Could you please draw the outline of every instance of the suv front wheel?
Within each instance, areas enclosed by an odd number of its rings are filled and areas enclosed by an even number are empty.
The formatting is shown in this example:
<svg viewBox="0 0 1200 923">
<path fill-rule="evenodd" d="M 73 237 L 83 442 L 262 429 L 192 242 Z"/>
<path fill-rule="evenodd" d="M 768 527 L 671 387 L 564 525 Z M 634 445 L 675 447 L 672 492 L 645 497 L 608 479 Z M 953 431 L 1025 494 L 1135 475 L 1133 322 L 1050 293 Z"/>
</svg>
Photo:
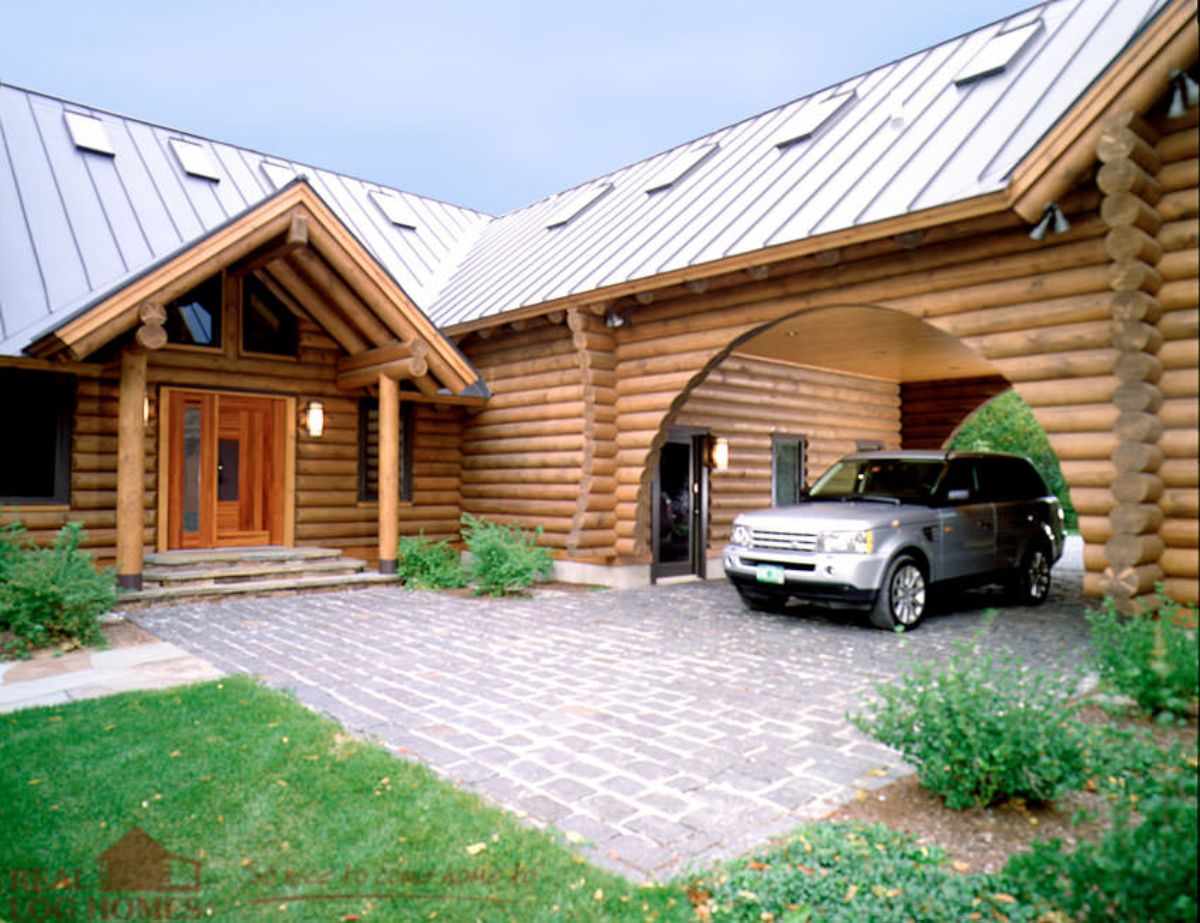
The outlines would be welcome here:
<svg viewBox="0 0 1200 923">
<path fill-rule="evenodd" d="M 889 565 L 884 581 L 870 614 L 870 621 L 877 628 L 892 630 L 899 626 L 908 629 L 915 628 L 925 614 L 927 604 L 928 590 L 925 574 L 917 561 L 909 555 L 900 555 Z"/>
</svg>

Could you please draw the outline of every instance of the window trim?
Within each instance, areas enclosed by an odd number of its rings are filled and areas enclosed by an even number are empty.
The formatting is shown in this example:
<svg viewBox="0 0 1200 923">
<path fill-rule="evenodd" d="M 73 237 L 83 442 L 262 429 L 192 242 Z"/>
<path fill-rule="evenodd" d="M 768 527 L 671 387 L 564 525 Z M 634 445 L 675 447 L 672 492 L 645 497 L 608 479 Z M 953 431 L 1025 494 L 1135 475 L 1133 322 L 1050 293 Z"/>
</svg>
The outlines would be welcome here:
<svg viewBox="0 0 1200 923">
<path fill-rule="evenodd" d="M 795 486 L 796 502 L 800 499 L 806 486 L 807 478 L 807 437 L 803 435 L 787 433 L 772 433 L 771 438 L 771 506 L 776 507 L 778 494 L 777 447 L 783 445 L 797 445 L 797 482 Z"/>
<path fill-rule="evenodd" d="M 0 373 L 34 376 L 49 376 L 60 388 L 54 443 L 54 484 L 52 496 L 0 496 L 0 506 L 35 507 L 41 508 L 50 507 L 70 508 L 72 454 L 73 450 L 73 434 L 78 398 L 78 381 L 74 376 L 17 367 L 5 367 Z"/>
<path fill-rule="evenodd" d="M 415 416 L 412 403 L 404 400 L 400 405 L 400 469 L 399 502 L 411 504 L 413 488 L 412 464 L 415 427 Z M 362 397 L 358 405 L 358 470 L 357 503 L 361 504 L 378 504 L 378 487 L 374 493 L 368 492 L 366 460 L 370 445 L 368 414 L 369 409 L 378 409 L 378 399 L 374 397 Z"/>
</svg>

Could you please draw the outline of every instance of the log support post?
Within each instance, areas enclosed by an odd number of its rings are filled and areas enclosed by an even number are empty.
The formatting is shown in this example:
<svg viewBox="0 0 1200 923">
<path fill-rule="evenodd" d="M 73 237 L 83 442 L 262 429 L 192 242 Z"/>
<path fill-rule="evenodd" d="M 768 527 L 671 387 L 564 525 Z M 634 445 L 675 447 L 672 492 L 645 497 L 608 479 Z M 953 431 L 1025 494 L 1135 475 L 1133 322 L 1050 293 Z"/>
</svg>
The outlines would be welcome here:
<svg viewBox="0 0 1200 923">
<path fill-rule="evenodd" d="M 121 353 L 119 386 L 116 535 L 117 580 L 121 589 L 141 590 L 144 552 L 144 538 L 145 402 L 146 398 L 147 352 L 139 346 L 131 344 Z"/>
<path fill-rule="evenodd" d="M 1117 441 L 1111 457 L 1116 473 L 1111 488 L 1116 503 L 1108 514 L 1113 536 L 1105 543 L 1106 566 L 1099 585 L 1126 613 L 1136 613 L 1164 575 L 1158 561 L 1164 549 L 1159 530 L 1163 517 L 1156 501 L 1164 486 L 1158 472 L 1164 456 L 1157 444 L 1163 428 L 1159 413 L 1164 398 L 1158 386 L 1164 366 L 1157 356 L 1164 340 L 1157 326 L 1163 310 L 1155 295 L 1163 283 L 1156 266 L 1163 253 L 1154 236 L 1163 222 L 1155 207 L 1162 190 L 1155 177 L 1160 165 L 1154 147 L 1157 138 L 1142 120 L 1124 114 L 1109 119 L 1101 133 L 1096 150 L 1101 161 L 1102 216 L 1109 229 L 1105 243 L 1110 260 L 1109 283 L 1113 292 L 1111 304 L 1111 341 L 1119 356 L 1114 370 L 1120 382 L 1113 399 L 1120 412 L 1112 428 Z"/>
<path fill-rule="evenodd" d="M 378 380 L 379 432 L 378 515 L 379 573 L 396 574 L 399 526 L 400 438 L 399 387 L 396 379 L 380 374 Z"/>
<path fill-rule="evenodd" d="M 585 310 L 571 308 L 566 318 L 579 366 L 583 408 L 583 450 L 579 488 L 566 545 L 568 554 L 591 559 L 612 560 L 616 555 L 615 470 L 617 449 L 616 431 L 615 389 L 612 378 L 615 368 L 615 337 L 602 318 Z"/>
</svg>

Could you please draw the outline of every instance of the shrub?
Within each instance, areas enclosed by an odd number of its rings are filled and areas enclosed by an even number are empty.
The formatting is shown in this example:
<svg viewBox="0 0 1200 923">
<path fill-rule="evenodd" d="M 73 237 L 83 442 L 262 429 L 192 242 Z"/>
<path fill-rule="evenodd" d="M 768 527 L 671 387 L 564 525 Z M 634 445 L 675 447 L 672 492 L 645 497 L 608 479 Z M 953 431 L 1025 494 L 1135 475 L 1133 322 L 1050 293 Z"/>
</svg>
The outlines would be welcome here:
<svg viewBox="0 0 1200 923">
<path fill-rule="evenodd" d="M 540 525 L 534 532 L 524 532 L 516 526 L 509 527 L 464 513 L 462 517 L 463 535 L 471 556 L 470 572 L 478 594 L 504 595 L 522 591 L 530 587 L 538 577 L 548 577 L 553 571 L 553 562 L 548 550 L 536 544 L 542 532 Z"/>
<path fill-rule="evenodd" d="M 1073 852 L 1067 852 L 1059 841 L 1035 842 L 1030 852 L 1011 857 L 1003 873 L 1010 891 L 1039 912 L 1039 919 L 1059 919 L 1177 921 L 1197 919 L 1198 816 L 1195 756 L 1186 756 L 1178 749 L 1164 754 L 1143 739 L 1137 745 L 1139 769 L 1149 768 L 1145 750 L 1158 753 L 1151 773 L 1108 776 L 1107 782 L 1113 802 L 1110 829 L 1096 842 L 1081 842 Z"/>
<path fill-rule="evenodd" d="M 1161 713 L 1186 714 L 1197 698 L 1200 668 L 1200 650 L 1197 643 L 1196 612 L 1194 608 L 1187 609 L 1160 594 L 1161 604 L 1157 613 L 1128 617 L 1120 614 L 1113 599 L 1106 599 L 1099 610 L 1088 612 L 1087 617 L 1091 627 L 1092 662 L 1102 681 L 1115 690 L 1132 698 L 1141 709 L 1153 715 Z"/>
<path fill-rule="evenodd" d="M 1008 799 L 1051 800 L 1063 793 L 1083 786 L 1087 779 L 1088 729 L 1073 716 L 1078 707 L 1068 704 L 1073 679 L 1068 673 L 1056 678 L 1025 668 L 1010 656 L 994 656 L 981 652 L 971 642 L 961 642 L 945 667 L 917 662 L 899 682 L 877 686 L 881 699 L 850 719 L 860 730 L 901 752 L 916 768 L 921 785 L 941 796 L 951 809 L 991 805 Z"/>
<path fill-rule="evenodd" d="M 0 543 L 0 566 L 6 570 L 0 583 L 0 625 L 9 628 L 17 637 L 11 646 L 19 653 L 65 640 L 74 640 L 86 644 L 102 643 L 98 617 L 114 604 L 117 595 L 111 569 L 100 573 L 93 567 L 90 554 L 79 549 L 84 533 L 79 523 L 68 523 L 59 533 L 52 548 L 39 548 L 26 541 L 20 531 L 7 531 Z"/>
<path fill-rule="evenodd" d="M 462 587 L 466 585 L 466 575 L 458 551 L 446 541 L 433 542 L 422 533 L 418 537 L 402 536 L 399 542 L 397 561 L 397 574 L 407 586 L 417 589 L 437 589 Z"/>
</svg>

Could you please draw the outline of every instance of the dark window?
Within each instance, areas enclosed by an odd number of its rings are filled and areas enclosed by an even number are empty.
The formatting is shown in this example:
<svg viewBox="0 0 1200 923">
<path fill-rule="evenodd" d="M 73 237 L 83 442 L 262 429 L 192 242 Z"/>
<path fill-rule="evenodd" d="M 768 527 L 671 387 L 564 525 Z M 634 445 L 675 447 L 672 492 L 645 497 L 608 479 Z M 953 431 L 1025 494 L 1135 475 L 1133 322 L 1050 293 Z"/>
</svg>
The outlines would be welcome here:
<svg viewBox="0 0 1200 923">
<path fill-rule="evenodd" d="M 0 501 L 7 503 L 68 503 L 69 499 L 71 429 L 75 402 L 75 380 L 69 376 L 9 369 L 0 370 L 0 392 L 7 398 L 9 443 L 0 454 Z"/>
<path fill-rule="evenodd" d="M 221 340 L 222 276 L 217 274 L 166 306 L 166 328 L 169 342 L 173 344 L 212 347 L 220 347 Z"/>
<path fill-rule="evenodd" d="M 772 493 L 774 506 L 788 506 L 799 502 L 805 483 L 805 441 L 803 437 L 774 435 L 772 439 Z"/>
<path fill-rule="evenodd" d="M 966 498 L 954 502 L 980 502 L 980 492 L 975 461 L 969 459 L 951 459 L 940 487 L 940 496 L 948 499 L 950 491 L 966 491 Z"/>
<path fill-rule="evenodd" d="M 986 499 L 993 501 L 1025 500 L 1034 499 L 1050 495 L 1040 475 L 1032 465 L 1023 459 L 1015 458 L 990 458 L 981 460 L 980 469 L 981 491 Z"/>
<path fill-rule="evenodd" d="M 359 406 L 359 501 L 372 502 L 378 500 L 379 452 L 379 415 L 377 398 L 363 398 Z M 413 405 L 407 401 L 400 404 L 400 501 L 412 500 Z"/>
<path fill-rule="evenodd" d="M 247 352 L 294 357 L 298 350 L 298 330 L 296 317 L 260 279 L 248 275 L 243 281 L 242 312 L 242 351 Z"/>
</svg>

